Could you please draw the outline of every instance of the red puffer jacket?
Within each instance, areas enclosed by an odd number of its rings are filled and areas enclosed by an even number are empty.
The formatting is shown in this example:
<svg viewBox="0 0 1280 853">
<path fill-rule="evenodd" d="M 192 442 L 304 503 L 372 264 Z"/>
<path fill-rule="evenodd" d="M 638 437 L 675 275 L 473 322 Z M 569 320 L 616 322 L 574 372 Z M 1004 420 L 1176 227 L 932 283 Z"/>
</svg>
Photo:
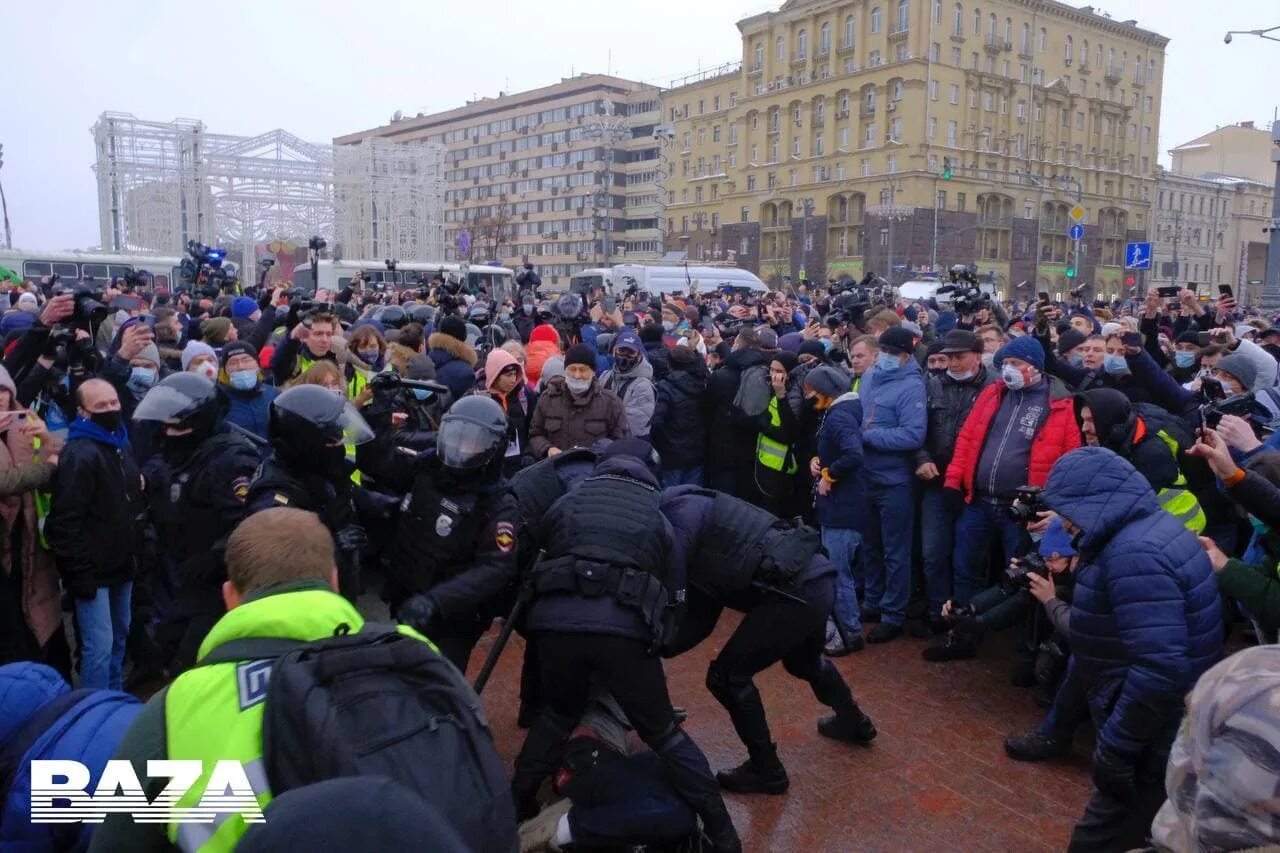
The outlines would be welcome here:
<svg viewBox="0 0 1280 853">
<path fill-rule="evenodd" d="M 1034 439 L 1030 454 L 1028 485 L 1043 487 L 1055 462 L 1063 455 L 1081 446 L 1081 434 L 1075 418 L 1072 395 L 1056 377 L 1046 377 L 1050 383 L 1050 412 L 1046 421 Z M 954 456 L 946 471 L 945 487 L 962 491 L 967 502 L 973 501 L 974 478 L 983 447 L 1007 387 L 1002 381 L 996 381 L 984 389 L 977 398 L 958 436 Z"/>
</svg>

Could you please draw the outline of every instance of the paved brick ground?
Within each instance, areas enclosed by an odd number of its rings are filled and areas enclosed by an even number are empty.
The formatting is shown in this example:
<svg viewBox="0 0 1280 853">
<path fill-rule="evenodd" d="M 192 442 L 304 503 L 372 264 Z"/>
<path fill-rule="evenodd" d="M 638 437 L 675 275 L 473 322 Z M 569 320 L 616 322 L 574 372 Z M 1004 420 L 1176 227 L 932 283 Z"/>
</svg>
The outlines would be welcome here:
<svg viewBox="0 0 1280 853">
<path fill-rule="evenodd" d="M 881 733 L 872 747 L 864 749 L 831 742 L 817 735 L 814 724 L 824 711 L 807 688 L 776 665 L 756 680 L 792 783 L 786 796 L 725 797 L 747 851 L 991 851 L 998 853 L 1064 849 L 1072 826 L 1089 795 L 1088 746 L 1081 736 L 1072 759 L 1054 764 L 1027 765 L 1009 760 L 1000 746 L 1005 735 L 1030 729 L 1042 717 L 1027 691 L 1009 685 L 1009 660 L 992 655 L 972 661 L 928 665 L 919 657 L 925 641 L 905 638 L 839 660 L 837 664 Z M 700 647 L 668 664 L 672 700 L 690 711 L 686 728 L 707 754 L 714 770 L 736 765 L 746 756 L 723 710 L 702 686 L 706 667 L 737 621 L 726 615 L 716 633 Z M 483 697 L 503 756 L 510 762 L 524 737 L 515 724 L 521 639 L 514 637 Z M 492 634 L 479 645 L 472 661 L 472 677 L 490 648 Z"/>
</svg>

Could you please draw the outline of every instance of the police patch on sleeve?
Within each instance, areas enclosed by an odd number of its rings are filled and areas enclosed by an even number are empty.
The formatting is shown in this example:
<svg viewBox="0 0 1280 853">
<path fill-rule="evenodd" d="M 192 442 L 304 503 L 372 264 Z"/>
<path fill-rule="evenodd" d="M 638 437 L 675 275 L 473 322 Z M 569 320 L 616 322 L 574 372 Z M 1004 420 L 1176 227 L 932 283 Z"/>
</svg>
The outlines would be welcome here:
<svg viewBox="0 0 1280 853">
<path fill-rule="evenodd" d="M 232 481 L 231 486 L 234 497 L 241 503 L 245 502 L 250 486 L 252 480 L 248 477 L 239 477 Z"/>
<path fill-rule="evenodd" d="M 495 528 L 495 543 L 499 551 L 505 553 L 509 553 L 514 550 L 516 541 L 514 528 L 512 524 L 508 522 L 499 522 Z"/>
<path fill-rule="evenodd" d="M 273 498 L 275 504 L 279 505 L 286 506 L 290 503 L 289 499 L 286 495 L 276 492 Z"/>
</svg>

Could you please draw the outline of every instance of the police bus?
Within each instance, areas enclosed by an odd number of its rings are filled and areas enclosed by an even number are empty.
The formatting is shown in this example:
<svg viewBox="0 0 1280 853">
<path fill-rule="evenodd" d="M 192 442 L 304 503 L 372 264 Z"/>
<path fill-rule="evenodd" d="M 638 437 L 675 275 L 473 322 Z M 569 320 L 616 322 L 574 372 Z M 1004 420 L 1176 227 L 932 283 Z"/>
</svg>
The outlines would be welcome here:
<svg viewBox="0 0 1280 853">
<path fill-rule="evenodd" d="M 9 269 L 20 275 L 24 281 L 29 281 L 38 285 L 43 278 L 57 274 L 64 282 L 89 281 L 108 283 L 113 279 L 134 272 L 150 274 L 155 288 L 171 290 L 182 281 L 179 269 L 182 257 L 141 254 L 120 254 L 72 251 L 68 252 L 10 250 L 0 248 L 0 267 Z"/>
<path fill-rule="evenodd" d="M 311 262 L 296 265 L 293 272 L 293 287 L 309 291 L 316 289 L 338 291 L 347 288 L 357 271 L 363 272 L 366 285 L 392 285 L 396 290 L 416 287 L 421 279 L 424 283 L 437 275 L 444 279 L 453 273 L 470 290 L 487 292 L 496 300 L 516 299 L 515 272 L 506 267 L 448 262 L 418 261 L 399 261 L 394 271 L 388 270 L 384 261 L 353 259 L 330 260 L 321 259 L 318 268 L 318 279 L 313 279 Z"/>
</svg>

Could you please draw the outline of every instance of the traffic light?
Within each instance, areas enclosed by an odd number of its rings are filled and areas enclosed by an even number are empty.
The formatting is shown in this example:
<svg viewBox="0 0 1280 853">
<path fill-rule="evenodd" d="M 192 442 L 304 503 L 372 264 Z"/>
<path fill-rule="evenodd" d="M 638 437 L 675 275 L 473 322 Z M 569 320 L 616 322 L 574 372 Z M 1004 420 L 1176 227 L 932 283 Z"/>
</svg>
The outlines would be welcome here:
<svg viewBox="0 0 1280 853">
<path fill-rule="evenodd" d="M 943 164 L 942 178 L 945 180 L 951 180 L 953 175 L 952 159 L 949 157 L 944 157 Z"/>
<path fill-rule="evenodd" d="M 1127 276 L 1125 282 L 1126 286 L 1131 288 L 1135 286 L 1135 278 L 1132 276 Z"/>
<path fill-rule="evenodd" d="M 1065 274 L 1068 279 L 1073 279 L 1076 275 L 1076 270 L 1074 266 L 1068 266 L 1066 269 Z"/>
</svg>

